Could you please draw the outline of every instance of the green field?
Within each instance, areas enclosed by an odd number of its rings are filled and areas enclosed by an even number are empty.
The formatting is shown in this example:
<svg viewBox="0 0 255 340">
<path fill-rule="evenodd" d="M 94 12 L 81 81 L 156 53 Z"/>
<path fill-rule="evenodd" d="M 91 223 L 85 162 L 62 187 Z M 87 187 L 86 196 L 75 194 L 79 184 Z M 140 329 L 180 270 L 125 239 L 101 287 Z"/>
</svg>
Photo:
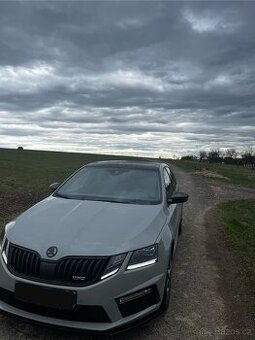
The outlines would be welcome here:
<svg viewBox="0 0 255 340">
<path fill-rule="evenodd" d="M 255 200 L 238 200 L 236 201 L 232 201 L 224 202 L 218 205 L 218 208 L 223 221 L 223 225 L 231 245 L 248 259 L 255 260 Z"/>
<path fill-rule="evenodd" d="M 132 157 L 128 157 L 105 155 L 71 153 L 22 150 L 0 149 L 0 192 L 22 191 L 26 190 L 33 191 L 47 191 L 49 185 L 53 182 L 61 182 L 77 169 L 85 164 L 95 161 L 111 159 L 129 159 Z"/>
<path fill-rule="evenodd" d="M 211 172 L 211 173 L 216 175 L 220 175 L 219 178 L 214 178 L 224 182 L 248 187 L 255 188 L 255 171 L 250 168 L 248 168 L 241 166 L 222 164 L 217 164 L 194 161 L 175 160 L 170 162 L 186 171 L 191 172 L 201 172 L 201 175 L 207 171 Z M 220 178 L 221 175 L 224 178 Z"/>
<path fill-rule="evenodd" d="M 61 182 L 74 171 L 83 165 L 93 161 L 113 159 L 138 159 L 134 157 L 93 154 L 69 153 L 60 152 L 38 151 L 24 150 L 22 151 L 10 149 L 0 149 L 0 192 L 22 191 L 26 190 L 33 191 L 47 191 L 50 183 L 55 182 Z M 250 169 L 238 166 L 203 163 L 189 161 L 171 160 L 171 163 L 189 172 L 200 171 L 205 168 L 214 173 L 222 175 L 225 179 L 218 179 L 226 182 L 246 186 L 251 188 L 255 188 L 255 172 Z"/>
</svg>

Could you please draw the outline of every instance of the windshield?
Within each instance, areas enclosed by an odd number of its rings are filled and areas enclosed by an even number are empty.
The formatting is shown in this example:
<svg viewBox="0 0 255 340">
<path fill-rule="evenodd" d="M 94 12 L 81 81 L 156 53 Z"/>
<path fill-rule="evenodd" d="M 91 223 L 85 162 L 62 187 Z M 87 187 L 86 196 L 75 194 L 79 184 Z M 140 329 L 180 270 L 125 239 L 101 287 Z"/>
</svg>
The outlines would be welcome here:
<svg viewBox="0 0 255 340">
<path fill-rule="evenodd" d="M 159 204 L 161 200 L 161 192 L 159 171 L 151 169 L 119 167 L 90 167 L 92 166 L 83 168 L 75 174 L 54 193 L 54 196 L 58 196 L 66 198 L 91 200 L 110 201 L 110 202 L 142 204 Z"/>
</svg>

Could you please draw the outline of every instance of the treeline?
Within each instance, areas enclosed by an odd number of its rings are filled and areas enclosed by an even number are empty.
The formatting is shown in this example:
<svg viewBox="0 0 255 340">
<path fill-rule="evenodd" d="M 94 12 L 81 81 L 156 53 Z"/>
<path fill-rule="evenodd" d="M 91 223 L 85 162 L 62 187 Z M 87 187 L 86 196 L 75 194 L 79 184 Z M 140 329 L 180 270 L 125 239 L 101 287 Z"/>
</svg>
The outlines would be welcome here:
<svg viewBox="0 0 255 340">
<path fill-rule="evenodd" d="M 251 147 L 247 147 L 242 153 L 238 153 L 235 148 L 223 150 L 219 148 L 208 151 L 200 150 L 198 154 L 192 154 L 181 157 L 182 160 L 187 160 L 212 163 L 229 164 L 251 167 L 254 171 L 255 167 L 255 150 Z"/>
</svg>

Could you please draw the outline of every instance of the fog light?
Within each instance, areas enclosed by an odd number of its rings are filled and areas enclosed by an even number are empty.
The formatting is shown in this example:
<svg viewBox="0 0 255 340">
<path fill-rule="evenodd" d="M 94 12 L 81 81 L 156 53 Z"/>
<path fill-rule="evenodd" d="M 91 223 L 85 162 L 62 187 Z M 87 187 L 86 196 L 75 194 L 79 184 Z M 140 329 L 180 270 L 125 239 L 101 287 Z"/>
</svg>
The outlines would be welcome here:
<svg viewBox="0 0 255 340">
<path fill-rule="evenodd" d="M 150 307 L 159 303 L 160 299 L 156 285 L 154 285 L 138 291 L 137 291 L 133 293 L 116 299 L 116 302 L 118 306 L 120 312 L 123 317 L 126 317 L 131 315 L 142 311 Z"/>
<path fill-rule="evenodd" d="M 120 298 L 119 298 L 118 302 L 119 304 L 123 304 L 128 302 L 142 297 L 148 295 L 152 293 L 152 288 L 148 288 L 143 290 L 127 296 Z"/>
</svg>

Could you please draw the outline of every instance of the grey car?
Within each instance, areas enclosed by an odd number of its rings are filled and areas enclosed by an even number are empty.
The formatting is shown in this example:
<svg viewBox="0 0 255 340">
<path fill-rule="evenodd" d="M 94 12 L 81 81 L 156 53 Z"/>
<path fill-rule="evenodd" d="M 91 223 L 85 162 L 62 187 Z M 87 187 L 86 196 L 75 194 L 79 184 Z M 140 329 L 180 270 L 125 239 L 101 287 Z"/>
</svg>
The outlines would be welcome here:
<svg viewBox="0 0 255 340">
<path fill-rule="evenodd" d="M 160 162 L 116 161 L 102 161 L 88 164 L 77 171 L 62 184 L 55 183 L 51 185 L 52 194 L 20 215 L 17 219 L 7 224 L 1 236 L 0 277 L 0 311 L 7 314 L 50 325 L 100 332 L 106 332 L 133 325 L 160 311 L 166 310 L 169 304 L 171 281 L 171 271 L 173 258 L 182 221 L 182 203 L 188 200 L 188 195 L 180 192 L 173 173 L 168 165 Z"/>
</svg>

